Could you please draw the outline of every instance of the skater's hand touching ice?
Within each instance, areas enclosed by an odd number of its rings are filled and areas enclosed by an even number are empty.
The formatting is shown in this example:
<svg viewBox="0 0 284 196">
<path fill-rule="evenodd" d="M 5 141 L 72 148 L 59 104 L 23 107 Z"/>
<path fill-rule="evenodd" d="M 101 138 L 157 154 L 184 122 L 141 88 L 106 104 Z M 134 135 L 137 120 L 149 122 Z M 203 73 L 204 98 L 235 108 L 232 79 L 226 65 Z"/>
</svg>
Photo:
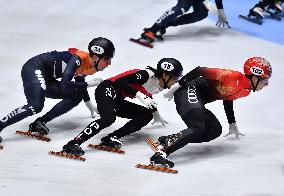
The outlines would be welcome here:
<svg viewBox="0 0 284 196">
<path fill-rule="evenodd" d="M 152 125 L 160 123 L 165 127 L 168 122 L 162 118 L 158 111 L 154 111 L 156 112 L 153 112 L 154 123 L 153 121 Z"/>
<path fill-rule="evenodd" d="M 225 137 L 229 136 L 230 135 L 235 135 L 237 140 L 238 138 L 239 140 L 239 136 L 246 136 L 242 133 L 240 133 L 238 128 L 236 124 L 237 123 L 233 123 L 229 124 L 229 133 L 224 136 Z"/>
<path fill-rule="evenodd" d="M 218 9 L 218 20 L 216 24 L 216 26 L 221 27 L 223 27 L 228 26 L 226 27 L 231 28 L 227 20 L 227 18 L 224 12 L 224 9 Z"/>
</svg>

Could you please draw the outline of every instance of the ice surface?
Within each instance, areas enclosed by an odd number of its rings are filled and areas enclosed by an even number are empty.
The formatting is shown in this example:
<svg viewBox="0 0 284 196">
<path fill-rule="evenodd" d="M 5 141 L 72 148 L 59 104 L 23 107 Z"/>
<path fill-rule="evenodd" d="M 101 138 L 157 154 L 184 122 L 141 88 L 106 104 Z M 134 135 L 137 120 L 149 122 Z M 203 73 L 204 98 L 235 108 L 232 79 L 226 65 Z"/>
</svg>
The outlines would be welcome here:
<svg viewBox="0 0 284 196">
<path fill-rule="evenodd" d="M 144 27 L 149 26 L 168 8 L 175 3 L 171 1 L 153 0 L 134 1 L 130 0 L 97 0 L 93 1 L 85 0 L 76 1 L 72 0 L 35 0 L 25 1 L 13 0 L 7 1 L 1 0 L 0 5 L 0 55 L 1 63 L 0 84 L 1 116 L 26 103 L 20 73 L 22 65 L 31 57 L 42 52 L 66 49 L 70 47 L 76 47 L 86 50 L 88 42 L 94 37 L 101 36 L 107 37 L 115 43 L 116 53 L 111 65 L 103 72 L 91 77 L 106 78 L 131 68 L 144 68 L 149 65 L 154 67 L 161 57 L 175 57 L 184 64 L 186 72 L 197 66 L 220 67 L 242 71 L 242 65 L 247 58 L 253 56 L 261 56 L 267 58 L 273 66 L 273 77 L 268 88 L 235 102 L 235 113 L 239 129 L 247 135 L 239 140 L 223 137 L 229 128 L 221 101 L 213 103 L 207 106 L 220 120 L 224 128 L 222 136 L 209 143 L 190 145 L 168 157 L 174 161 L 179 174 L 175 175 L 134 168 L 137 163 L 147 163 L 152 153 L 144 138 L 149 136 L 155 139 L 159 136 L 181 131 L 185 126 L 177 114 L 173 102 L 168 102 L 160 95 L 154 96 L 158 103 L 160 112 L 170 123 L 167 127 L 154 126 L 150 124 L 139 132 L 123 139 L 125 155 L 87 149 L 87 144 L 99 142 L 101 137 L 122 126 L 127 120 L 118 118 L 114 124 L 81 146 L 86 150 L 86 163 L 47 155 L 50 150 L 60 150 L 63 145 L 75 136 L 92 120 L 88 110 L 83 103 L 69 113 L 49 123 L 51 143 L 46 143 L 15 135 L 15 131 L 27 129 L 29 123 L 50 109 L 58 100 L 47 99 L 42 113 L 26 119 L 5 129 L 1 134 L 4 139 L 4 150 L 0 151 L 0 196 L 49 196 L 68 195 L 105 196 L 112 195 L 119 196 L 166 195 L 177 196 L 184 195 L 201 196 L 205 195 L 216 196 L 273 196 L 284 195 L 284 144 L 283 105 L 284 91 L 282 87 L 283 82 L 284 46 L 265 41 L 228 29 L 219 29 L 215 27 L 215 21 L 205 20 L 195 24 L 169 29 L 164 43 L 156 43 L 153 50 L 128 42 L 129 37 L 138 37 Z"/>
</svg>

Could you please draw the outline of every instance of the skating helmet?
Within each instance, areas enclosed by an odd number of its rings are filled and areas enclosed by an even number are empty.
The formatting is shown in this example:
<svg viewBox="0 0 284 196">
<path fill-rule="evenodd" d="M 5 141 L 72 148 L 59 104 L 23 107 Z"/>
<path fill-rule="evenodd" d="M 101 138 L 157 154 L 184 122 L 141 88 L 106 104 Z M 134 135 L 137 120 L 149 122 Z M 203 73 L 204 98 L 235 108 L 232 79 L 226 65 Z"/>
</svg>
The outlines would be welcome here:
<svg viewBox="0 0 284 196">
<path fill-rule="evenodd" d="M 102 57 L 113 58 L 115 52 L 115 48 L 112 42 L 106 38 L 100 37 L 96 38 L 95 38 L 89 43 L 88 48 L 90 55 L 92 55 L 96 54 L 98 56 Z"/>
<path fill-rule="evenodd" d="M 271 77 L 272 73 L 272 69 L 270 63 L 265 59 L 261 57 L 252 57 L 247 60 L 244 65 L 244 73 L 249 76 L 254 75 L 262 79 L 268 79 Z"/>
<path fill-rule="evenodd" d="M 161 73 L 165 73 L 173 77 L 181 77 L 183 72 L 183 67 L 181 63 L 177 60 L 173 58 L 163 58 L 158 62 L 157 67 L 157 71 Z"/>
</svg>

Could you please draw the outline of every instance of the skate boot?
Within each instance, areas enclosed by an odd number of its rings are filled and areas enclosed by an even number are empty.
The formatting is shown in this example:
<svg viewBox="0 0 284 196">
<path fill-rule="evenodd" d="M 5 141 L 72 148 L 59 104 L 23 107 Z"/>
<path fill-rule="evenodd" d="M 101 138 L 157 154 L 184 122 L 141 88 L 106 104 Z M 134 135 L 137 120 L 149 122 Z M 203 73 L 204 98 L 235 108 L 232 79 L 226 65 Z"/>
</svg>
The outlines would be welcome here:
<svg viewBox="0 0 284 196">
<path fill-rule="evenodd" d="M 73 141 L 68 142 L 67 144 L 63 146 L 63 148 L 62 152 L 66 153 L 67 154 L 71 154 L 77 156 L 81 156 L 85 154 L 85 153 L 79 145 L 77 144 L 72 140 Z"/>
<path fill-rule="evenodd" d="M 101 144 L 99 145 L 108 147 L 113 148 L 120 149 L 122 147 L 123 143 L 123 142 L 119 140 L 116 136 L 112 136 L 114 137 L 105 137 L 101 139 Z"/>
<path fill-rule="evenodd" d="M 40 134 L 41 135 L 47 135 L 49 133 L 49 129 L 46 127 L 44 123 L 38 120 L 36 120 L 36 121 L 30 124 L 29 127 L 29 131 L 34 132 L 36 132 Z"/>
<path fill-rule="evenodd" d="M 141 34 L 141 38 L 142 38 L 151 43 L 152 42 L 156 41 L 154 40 L 157 39 L 163 41 L 163 37 L 162 37 L 166 32 L 167 31 L 163 28 L 157 31 L 156 33 L 152 31 L 148 28 L 144 28 L 143 31 L 144 29 L 144 33 Z"/>
<path fill-rule="evenodd" d="M 181 131 L 180 133 L 179 131 L 178 133 L 166 136 L 160 136 L 158 139 L 157 143 L 157 147 L 161 150 L 165 151 L 165 149 L 166 149 L 179 139 L 182 135 Z"/>
<path fill-rule="evenodd" d="M 254 16 L 257 21 L 262 21 L 264 17 L 264 10 L 262 8 L 258 7 L 253 7 L 255 8 L 250 9 L 248 17 Z"/>
<path fill-rule="evenodd" d="M 154 32 L 147 30 L 149 29 L 144 29 L 144 31 L 141 35 L 141 38 L 145 40 L 150 43 L 154 42 L 157 37 L 157 36 Z"/>
<path fill-rule="evenodd" d="M 172 168 L 174 167 L 174 163 L 171 160 L 167 159 L 167 155 L 166 153 L 162 151 L 159 151 L 155 153 L 150 159 L 151 166 L 152 165 L 156 165 L 158 164 L 163 166 L 164 167 L 168 168 Z"/>
<path fill-rule="evenodd" d="M 163 38 L 163 36 L 166 32 L 166 30 L 167 29 L 163 28 L 161 29 L 156 33 L 157 39 L 161 40 L 161 41 L 165 40 Z"/>
</svg>

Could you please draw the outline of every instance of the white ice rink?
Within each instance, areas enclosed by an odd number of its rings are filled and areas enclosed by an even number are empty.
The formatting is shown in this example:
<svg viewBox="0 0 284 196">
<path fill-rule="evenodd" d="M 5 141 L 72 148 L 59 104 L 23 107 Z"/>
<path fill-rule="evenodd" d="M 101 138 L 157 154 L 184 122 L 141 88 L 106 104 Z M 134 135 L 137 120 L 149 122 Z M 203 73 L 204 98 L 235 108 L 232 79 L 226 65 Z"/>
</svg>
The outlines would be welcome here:
<svg viewBox="0 0 284 196">
<path fill-rule="evenodd" d="M 51 143 L 42 142 L 15 135 L 15 130 L 26 130 L 29 124 L 49 110 L 58 100 L 46 99 L 44 110 L 39 114 L 28 118 L 3 130 L 2 134 L 4 149 L 0 151 L 0 196 L 121 196 L 140 196 L 144 195 L 167 196 L 284 196 L 284 126 L 283 107 L 284 93 L 283 85 L 284 61 L 284 46 L 265 41 L 237 32 L 232 29 L 219 29 L 215 27 L 215 21 L 206 20 L 190 25 L 169 29 L 163 43 L 156 43 L 153 50 L 129 42 L 128 38 L 139 36 L 143 28 L 149 26 L 168 8 L 176 1 L 156 0 L 36 0 L 0 0 L 0 113 L 2 118 L 16 108 L 26 103 L 20 73 L 22 65 L 31 57 L 40 53 L 55 50 L 65 50 L 72 46 L 86 50 L 88 42 L 94 37 L 103 36 L 112 40 L 116 48 L 116 53 L 111 65 L 103 72 L 90 76 L 105 78 L 133 68 L 142 68 L 155 65 L 162 57 L 175 57 L 181 61 L 187 72 L 197 66 L 219 67 L 242 71 L 242 66 L 247 57 L 262 56 L 269 60 L 273 68 L 273 74 L 269 86 L 257 93 L 253 93 L 248 97 L 235 101 L 235 115 L 240 131 L 247 135 L 239 140 L 223 137 L 228 131 L 228 125 L 221 100 L 206 106 L 220 119 L 223 129 L 223 135 L 209 143 L 189 145 L 168 157 L 175 162 L 175 168 L 180 172 L 176 175 L 134 168 L 137 163 L 148 163 L 152 152 L 143 139 L 148 136 L 155 138 L 182 130 L 185 126 L 176 112 L 173 101 L 169 102 L 160 95 L 154 96 L 158 103 L 160 112 L 169 123 L 167 127 L 149 125 L 133 135 L 123 138 L 125 155 L 87 149 L 87 144 L 99 142 L 101 137 L 122 126 L 127 120 L 118 118 L 114 124 L 82 145 L 87 160 L 83 162 L 56 157 L 48 155 L 49 150 L 61 150 L 62 146 L 77 135 L 91 120 L 89 112 L 83 102 L 69 113 L 62 116 L 47 124 L 50 129 Z M 90 92 L 94 101 L 93 88 Z"/>
</svg>

